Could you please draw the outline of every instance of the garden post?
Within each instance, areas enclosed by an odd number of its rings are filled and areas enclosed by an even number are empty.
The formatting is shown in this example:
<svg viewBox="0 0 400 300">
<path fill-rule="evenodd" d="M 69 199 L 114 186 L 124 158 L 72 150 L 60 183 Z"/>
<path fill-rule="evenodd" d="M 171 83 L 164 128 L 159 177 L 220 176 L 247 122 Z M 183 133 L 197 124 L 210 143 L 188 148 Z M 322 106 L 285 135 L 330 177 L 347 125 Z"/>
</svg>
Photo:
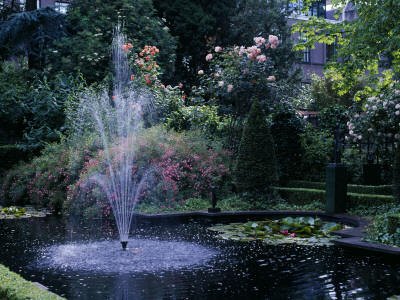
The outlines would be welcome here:
<svg viewBox="0 0 400 300">
<path fill-rule="evenodd" d="M 343 164 L 339 163 L 332 163 L 327 166 L 326 171 L 326 209 L 325 209 L 327 213 L 341 213 L 345 212 L 346 208 L 347 192 L 347 169 Z"/>
</svg>

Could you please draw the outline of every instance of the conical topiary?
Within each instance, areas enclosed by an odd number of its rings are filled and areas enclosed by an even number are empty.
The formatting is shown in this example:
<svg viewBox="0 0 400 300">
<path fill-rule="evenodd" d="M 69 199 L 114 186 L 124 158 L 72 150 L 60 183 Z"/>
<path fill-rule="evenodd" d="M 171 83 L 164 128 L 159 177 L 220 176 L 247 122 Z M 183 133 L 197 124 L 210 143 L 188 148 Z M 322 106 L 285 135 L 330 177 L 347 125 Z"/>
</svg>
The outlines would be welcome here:
<svg viewBox="0 0 400 300">
<path fill-rule="evenodd" d="M 259 102 L 255 100 L 252 105 L 247 121 L 244 127 L 238 153 L 237 162 L 235 170 L 235 181 L 238 192 L 247 192 L 260 190 L 270 186 L 276 182 L 277 178 L 277 169 L 272 136 L 269 125 L 264 116 L 262 108 Z"/>
<path fill-rule="evenodd" d="M 393 188 L 394 196 L 396 200 L 397 203 L 400 204 L 400 144 L 398 144 L 396 149 L 396 153 L 395 158 L 393 169 Z"/>
</svg>

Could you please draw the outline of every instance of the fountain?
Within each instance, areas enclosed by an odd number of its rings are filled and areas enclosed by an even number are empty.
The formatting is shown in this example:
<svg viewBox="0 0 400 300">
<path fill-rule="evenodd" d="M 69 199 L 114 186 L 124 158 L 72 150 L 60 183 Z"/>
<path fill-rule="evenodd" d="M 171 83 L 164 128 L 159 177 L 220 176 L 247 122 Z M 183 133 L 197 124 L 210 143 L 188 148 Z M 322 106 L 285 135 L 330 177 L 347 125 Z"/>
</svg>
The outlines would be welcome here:
<svg viewBox="0 0 400 300">
<path fill-rule="evenodd" d="M 88 127 L 96 132 L 101 140 L 103 148 L 105 165 L 107 170 L 106 174 L 95 174 L 87 180 L 98 184 L 106 195 L 111 207 L 118 228 L 122 249 L 127 250 L 129 232 L 137 202 L 144 184 L 151 174 L 150 170 L 135 170 L 134 165 L 135 144 L 137 132 L 141 123 L 145 108 L 149 106 L 151 97 L 144 92 L 140 93 L 133 88 L 129 78 L 131 73 L 125 45 L 125 38 L 118 25 L 115 31 L 112 47 L 115 79 L 112 96 L 106 90 L 99 96 L 89 90 L 82 98 L 79 111 L 78 131 Z"/>
</svg>

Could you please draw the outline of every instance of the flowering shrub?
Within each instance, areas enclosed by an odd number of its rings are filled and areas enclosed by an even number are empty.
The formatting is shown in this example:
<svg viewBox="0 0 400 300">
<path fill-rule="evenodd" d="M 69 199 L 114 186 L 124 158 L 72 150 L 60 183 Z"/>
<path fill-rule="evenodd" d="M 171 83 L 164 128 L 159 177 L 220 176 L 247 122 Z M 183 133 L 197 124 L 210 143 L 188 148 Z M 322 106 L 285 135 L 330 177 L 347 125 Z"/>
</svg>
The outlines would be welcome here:
<svg viewBox="0 0 400 300">
<path fill-rule="evenodd" d="M 261 101 L 268 99 L 270 86 L 276 81 L 273 68 L 267 53 L 269 48 L 273 49 L 278 46 L 279 41 L 276 36 L 270 35 L 268 41 L 261 37 L 254 37 L 255 45 L 246 48 L 245 46 L 224 49 L 218 46 L 214 48 L 213 52 L 208 54 L 205 59 L 209 62 L 209 75 L 205 74 L 203 70 L 197 71 L 201 78 L 201 82 L 210 96 L 211 100 L 215 100 L 220 105 L 224 113 L 232 113 L 231 108 L 235 116 L 246 115 L 250 108 L 252 99 L 256 98 Z"/>
<path fill-rule="evenodd" d="M 45 207 L 54 212 L 59 212 L 67 196 L 67 187 L 77 180 L 77 174 L 83 166 L 84 162 L 90 158 L 90 152 L 99 147 L 95 145 L 87 145 L 82 148 L 75 148 L 71 150 L 65 143 L 60 144 L 51 144 L 44 149 L 41 156 L 36 158 L 29 163 L 23 163 L 15 167 L 8 172 L 2 185 L 0 191 L 0 203 L 5 206 L 12 204 L 23 205 L 33 205 L 37 207 Z"/>
<path fill-rule="evenodd" d="M 215 185 L 222 186 L 226 177 L 230 175 L 229 164 L 230 152 L 208 149 L 206 141 L 197 134 L 192 132 L 190 136 L 173 132 L 169 132 L 157 126 L 144 131 L 137 137 L 134 162 L 130 167 L 131 182 L 137 182 L 146 170 L 150 170 L 151 176 L 145 182 L 139 196 L 138 202 L 148 204 L 162 208 L 174 207 L 178 204 L 183 204 L 186 199 L 201 196 L 207 196 L 210 186 Z M 99 215 L 107 216 L 111 214 L 111 208 L 102 190 L 90 179 L 96 174 L 103 174 L 107 179 L 109 175 L 104 160 L 104 153 L 100 150 L 94 157 L 86 162 L 82 170 L 81 175 L 77 183 L 69 187 L 67 199 L 64 205 L 64 213 L 68 214 L 74 211 L 88 216 Z M 122 140 L 115 147 L 113 160 L 113 164 L 118 164 L 119 159 L 115 154 L 130 150 L 124 148 L 129 144 L 126 140 Z"/>
<path fill-rule="evenodd" d="M 354 142 L 368 139 L 378 145 L 388 138 L 398 140 L 400 139 L 400 88 L 398 87 L 399 83 L 391 80 L 391 72 L 386 72 L 384 78 L 381 78 L 377 86 L 374 90 L 371 90 L 369 97 L 363 107 L 363 111 L 353 115 L 351 120 L 347 123 L 349 131 L 349 135 L 345 138 Z"/>
<path fill-rule="evenodd" d="M 205 131 L 214 131 L 218 126 L 219 118 L 217 115 L 217 107 L 213 106 L 206 106 L 196 99 L 191 100 L 185 93 L 181 83 L 177 86 L 164 85 L 159 78 L 162 74 L 159 66 L 156 61 L 159 49 L 154 46 L 146 46 L 137 54 L 131 51 L 131 44 L 127 43 L 122 47 L 130 58 L 133 73 L 130 79 L 136 88 L 146 87 L 152 94 L 157 107 L 158 119 L 171 128 L 175 130 L 201 129 Z M 192 95 L 198 95 L 200 92 L 193 91 Z"/>
</svg>

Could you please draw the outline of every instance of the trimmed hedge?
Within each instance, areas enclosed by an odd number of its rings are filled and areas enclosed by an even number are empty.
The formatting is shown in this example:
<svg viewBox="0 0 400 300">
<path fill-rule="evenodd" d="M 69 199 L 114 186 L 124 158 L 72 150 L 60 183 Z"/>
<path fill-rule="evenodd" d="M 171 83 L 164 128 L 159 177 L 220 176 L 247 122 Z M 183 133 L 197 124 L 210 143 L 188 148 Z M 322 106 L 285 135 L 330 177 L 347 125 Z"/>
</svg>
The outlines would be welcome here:
<svg viewBox="0 0 400 300">
<path fill-rule="evenodd" d="M 360 185 L 356 185 L 348 184 L 348 193 L 364 194 L 377 195 L 386 195 L 390 196 L 393 195 L 393 186 L 391 185 L 372 186 Z M 291 188 L 315 189 L 321 190 L 325 190 L 326 186 L 325 182 L 314 182 L 306 181 L 294 180 L 289 182 L 287 186 Z"/>
<path fill-rule="evenodd" d="M 322 203 L 325 203 L 326 199 L 326 194 L 325 190 L 317 189 L 292 188 L 278 187 L 273 187 L 273 190 L 277 191 L 283 199 L 285 199 L 288 203 L 296 205 L 302 205 L 309 204 L 315 201 Z M 360 205 L 371 206 L 378 206 L 383 204 L 394 203 L 395 199 L 393 196 L 383 195 L 359 194 L 355 193 L 347 193 L 347 207 L 352 208 Z"/>
<path fill-rule="evenodd" d="M 26 280 L 17 274 L 11 271 L 3 265 L 0 265 L 0 299 L 5 300 L 29 300 L 33 299 L 48 300 L 57 300 L 66 299 L 40 288 L 32 282 Z"/>
<path fill-rule="evenodd" d="M 288 182 L 287 187 L 292 188 L 312 189 L 323 190 L 325 190 L 326 186 L 326 183 L 324 182 L 317 182 L 307 181 L 297 180 L 293 180 Z"/>
<path fill-rule="evenodd" d="M 388 215 L 388 232 L 389 234 L 393 234 L 396 233 L 398 228 L 400 228 L 400 214 L 390 214 L 392 215 Z"/>
<path fill-rule="evenodd" d="M 395 202 L 395 198 L 393 196 L 383 195 L 360 194 L 354 193 L 348 193 L 347 195 L 348 199 L 347 204 L 348 208 L 351 208 L 356 207 L 360 205 L 369 206 L 378 206 Z"/>
<path fill-rule="evenodd" d="M 296 188 L 278 187 L 272 187 L 273 190 L 279 193 L 280 196 L 290 204 L 297 205 L 304 205 L 309 204 L 315 202 L 325 203 L 325 190 L 315 189 Z"/>
</svg>

